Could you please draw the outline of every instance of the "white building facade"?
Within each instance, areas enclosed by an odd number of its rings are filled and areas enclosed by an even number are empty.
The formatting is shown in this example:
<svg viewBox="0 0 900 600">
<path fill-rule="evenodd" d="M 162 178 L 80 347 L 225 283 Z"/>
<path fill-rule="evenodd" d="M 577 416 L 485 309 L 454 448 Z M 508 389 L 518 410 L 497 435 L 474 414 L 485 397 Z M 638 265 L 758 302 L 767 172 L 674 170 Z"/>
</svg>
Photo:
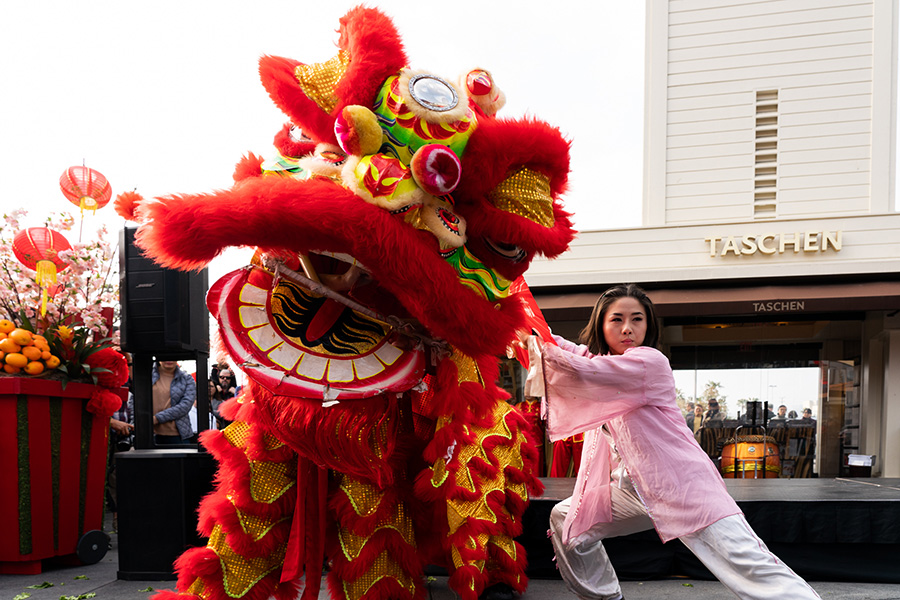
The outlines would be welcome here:
<svg viewBox="0 0 900 600">
<path fill-rule="evenodd" d="M 845 474 L 848 454 L 875 455 L 874 475 L 900 478 L 900 214 L 895 209 L 897 0 L 648 0 L 645 99 L 645 154 L 642 228 L 581 232 L 569 252 L 554 261 L 535 261 L 525 278 L 553 328 L 571 336 L 585 323 L 596 298 L 607 286 L 625 281 L 643 284 L 661 311 L 664 347 L 676 368 L 777 368 L 804 364 L 821 368 L 815 473 L 828 478 Z"/>
</svg>

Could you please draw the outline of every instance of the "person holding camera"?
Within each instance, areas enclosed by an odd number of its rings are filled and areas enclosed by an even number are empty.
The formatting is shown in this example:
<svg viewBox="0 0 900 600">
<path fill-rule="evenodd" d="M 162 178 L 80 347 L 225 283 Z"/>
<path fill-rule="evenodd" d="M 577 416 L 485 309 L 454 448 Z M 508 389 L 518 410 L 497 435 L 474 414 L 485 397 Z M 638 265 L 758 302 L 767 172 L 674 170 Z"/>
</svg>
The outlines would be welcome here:
<svg viewBox="0 0 900 600">
<path fill-rule="evenodd" d="M 725 417 L 725 413 L 721 411 L 718 403 L 717 398 L 711 398 L 708 402 L 708 408 L 703 417 L 702 423 L 702 427 L 722 427 Z"/>
<path fill-rule="evenodd" d="M 227 368 L 218 370 L 218 380 L 216 383 L 216 387 L 220 400 L 226 400 L 235 396 L 237 389 L 237 384 L 236 379 L 232 371 Z"/>
</svg>

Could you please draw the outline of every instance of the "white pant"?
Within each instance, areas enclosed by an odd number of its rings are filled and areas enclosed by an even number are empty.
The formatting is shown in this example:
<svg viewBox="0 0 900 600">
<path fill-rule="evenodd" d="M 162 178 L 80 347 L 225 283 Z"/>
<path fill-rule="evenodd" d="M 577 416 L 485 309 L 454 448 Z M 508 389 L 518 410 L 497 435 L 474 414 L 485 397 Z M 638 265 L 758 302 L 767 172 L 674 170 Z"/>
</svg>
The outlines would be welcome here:
<svg viewBox="0 0 900 600">
<path fill-rule="evenodd" d="M 789 598 L 793 600 L 818 599 L 817 593 L 801 578 L 769 551 L 762 540 L 757 537 L 742 514 L 722 519 L 703 529 L 679 538 L 723 584 L 738 597 L 745 600 L 769 600 L 773 598 Z M 604 538 L 621 536 L 653 528 L 653 524 L 637 494 L 631 489 L 623 489 L 612 485 L 612 523 L 597 523 L 587 531 L 563 545 L 561 539 L 563 524 L 571 502 L 571 497 L 557 504 L 551 512 L 550 523 L 551 537 L 561 575 L 570 591 L 583 600 L 608 600 L 620 597 L 621 592 L 618 579 L 602 544 Z"/>
</svg>

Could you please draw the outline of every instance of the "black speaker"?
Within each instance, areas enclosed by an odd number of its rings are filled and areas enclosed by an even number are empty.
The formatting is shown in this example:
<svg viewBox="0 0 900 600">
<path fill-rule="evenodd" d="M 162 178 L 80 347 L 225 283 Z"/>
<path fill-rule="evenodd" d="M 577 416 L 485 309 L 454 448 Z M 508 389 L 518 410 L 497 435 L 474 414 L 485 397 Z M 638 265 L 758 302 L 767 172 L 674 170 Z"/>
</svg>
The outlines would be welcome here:
<svg viewBox="0 0 900 600">
<path fill-rule="evenodd" d="M 133 450 L 116 454 L 118 527 L 118 555 L 119 559 L 118 580 L 175 580 L 173 561 L 188 548 L 206 545 L 206 540 L 201 538 L 196 530 L 198 521 L 197 508 L 201 499 L 212 490 L 216 464 L 211 455 L 189 449 L 168 449 L 164 450 Z"/>
<path fill-rule="evenodd" d="M 208 286 L 208 269 L 197 272 L 180 271 L 161 267 L 145 256 L 133 242 L 137 228 L 125 227 L 120 234 L 120 254 L 121 347 L 125 351 L 136 353 L 159 354 L 199 351 L 208 353 L 209 339 L 209 314 L 204 300 Z"/>
</svg>

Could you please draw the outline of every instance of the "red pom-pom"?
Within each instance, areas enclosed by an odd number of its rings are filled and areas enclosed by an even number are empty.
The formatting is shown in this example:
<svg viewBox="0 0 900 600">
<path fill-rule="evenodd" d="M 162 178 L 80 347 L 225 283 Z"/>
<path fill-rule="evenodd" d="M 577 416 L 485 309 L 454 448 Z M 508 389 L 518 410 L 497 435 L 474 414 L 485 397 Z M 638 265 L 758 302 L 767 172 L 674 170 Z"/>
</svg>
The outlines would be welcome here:
<svg viewBox="0 0 900 600">
<path fill-rule="evenodd" d="M 126 357 L 112 348 L 105 348 L 94 353 L 87 357 L 85 361 L 87 365 L 91 368 L 91 372 L 97 385 L 109 388 L 122 387 L 127 382 L 129 375 Z M 106 369 L 95 373 L 94 369 Z"/>
<path fill-rule="evenodd" d="M 86 406 L 88 411 L 98 416 L 107 418 L 112 416 L 122 405 L 122 401 L 119 396 L 106 389 L 99 389 L 93 392 Z"/>
<path fill-rule="evenodd" d="M 136 221 L 140 219 L 136 216 L 136 210 L 138 206 L 144 199 L 141 195 L 133 191 L 128 191 L 118 194 L 114 201 L 114 209 L 117 214 L 127 220 L 132 221 Z"/>
</svg>

